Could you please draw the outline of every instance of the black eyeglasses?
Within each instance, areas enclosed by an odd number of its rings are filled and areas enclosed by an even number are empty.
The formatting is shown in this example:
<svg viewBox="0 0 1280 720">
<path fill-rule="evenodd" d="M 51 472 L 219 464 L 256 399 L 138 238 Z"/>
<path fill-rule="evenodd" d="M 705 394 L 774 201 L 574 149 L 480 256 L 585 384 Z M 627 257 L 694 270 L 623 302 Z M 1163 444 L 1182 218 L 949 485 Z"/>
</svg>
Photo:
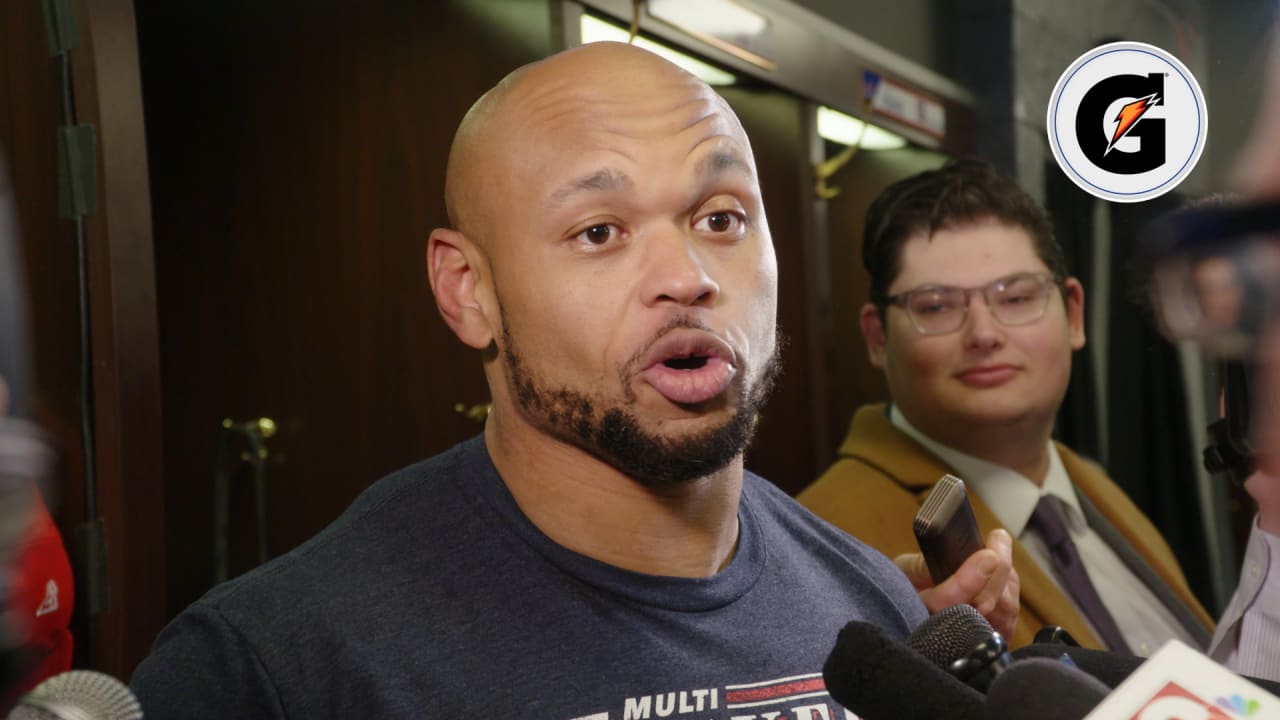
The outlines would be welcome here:
<svg viewBox="0 0 1280 720">
<path fill-rule="evenodd" d="M 1002 324 L 1008 326 L 1028 325 L 1043 317 L 1053 293 L 1060 282 L 1050 273 L 1017 273 L 996 280 L 984 286 L 969 288 L 935 285 L 923 286 L 885 298 L 886 304 L 898 305 L 906 311 L 916 331 L 923 335 L 942 335 L 958 331 L 965 323 L 972 293 L 981 293 L 993 317 Z"/>
<path fill-rule="evenodd" d="M 1149 225 L 1144 231 L 1140 258 L 1150 274 L 1149 290 L 1162 331 L 1174 340 L 1190 340 L 1223 357 L 1240 358 L 1251 356 L 1262 333 L 1280 318 L 1280 201 L 1255 205 L 1207 207 L 1180 211 Z"/>
</svg>

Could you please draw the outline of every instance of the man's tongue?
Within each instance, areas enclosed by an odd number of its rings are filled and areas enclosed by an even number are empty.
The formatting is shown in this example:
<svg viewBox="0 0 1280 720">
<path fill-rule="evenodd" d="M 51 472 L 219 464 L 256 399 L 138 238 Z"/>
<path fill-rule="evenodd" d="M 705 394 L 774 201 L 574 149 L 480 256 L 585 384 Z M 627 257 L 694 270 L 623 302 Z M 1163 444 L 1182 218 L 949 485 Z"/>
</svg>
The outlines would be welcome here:
<svg viewBox="0 0 1280 720">
<path fill-rule="evenodd" d="M 729 385 L 735 372 L 734 366 L 719 357 L 694 355 L 674 358 L 654 364 L 643 371 L 642 376 L 650 385 L 671 402 L 681 404 L 695 404 L 707 401 L 721 394 Z"/>
</svg>

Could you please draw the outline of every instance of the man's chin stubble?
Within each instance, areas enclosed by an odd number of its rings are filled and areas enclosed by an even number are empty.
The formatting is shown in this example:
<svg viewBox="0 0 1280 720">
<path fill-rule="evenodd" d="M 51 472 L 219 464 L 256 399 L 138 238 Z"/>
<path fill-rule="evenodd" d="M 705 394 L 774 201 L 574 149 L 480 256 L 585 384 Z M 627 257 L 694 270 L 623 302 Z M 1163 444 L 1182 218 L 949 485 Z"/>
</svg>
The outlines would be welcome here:
<svg viewBox="0 0 1280 720">
<path fill-rule="evenodd" d="M 557 439 L 576 446 L 647 486 L 661 488 L 688 482 L 721 471 L 745 452 L 755 431 L 759 411 L 769 396 L 779 371 L 782 337 L 779 333 L 776 349 L 760 377 L 748 391 L 742 388 L 743 380 L 736 380 L 726 392 L 733 393 L 733 414 L 722 424 L 684 435 L 676 436 L 646 430 L 630 407 L 619 402 L 603 407 L 608 401 L 565 386 L 553 390 L 548 388 L 525 367 L 509 333 L 504 331 L 503 356 L 519 410 L 530 423 Z M 739 377 L 749 377 L 749 368 L 744 367 Z"/>
</svg>

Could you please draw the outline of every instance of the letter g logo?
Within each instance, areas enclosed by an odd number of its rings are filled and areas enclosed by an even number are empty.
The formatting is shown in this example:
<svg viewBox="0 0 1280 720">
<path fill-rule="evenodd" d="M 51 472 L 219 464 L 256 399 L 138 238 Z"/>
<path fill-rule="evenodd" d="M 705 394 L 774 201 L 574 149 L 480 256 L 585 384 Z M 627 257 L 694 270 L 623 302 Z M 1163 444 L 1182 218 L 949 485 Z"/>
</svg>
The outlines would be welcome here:
<svg viewBox="0 0 1280 720">
<path fill-rule="evenodd" d="M 1125 42 L 1102 45 L 1082 55 L 1060 76 L 1050 100 L 1046 121 L 1049 143 L 1060 168 L 1078 186 L 1097 197 L 1118 202 L 1136 202 L 1156 197 L 1176 187 L 1193 169 L 1203 149 L 1207 133 L 1207 115 L 1203 95 L 1195 79 L 1180 61 L 1159 48 L 1141 43 Z"/>
<path fill-rule="evenodd" d="M 1135 174 L 1154 170 L 1165 164 L 1166 154 L 1165 119 L 1149 117 L 1150 110 L 1161 103 L 1164 75 L 1155 73 L 1148 75 L 1116 75 L 1103 79 L 1085 93 L 1076 115 L 1076 138 L 1085 156 L 1099 168 L 1112 173 Z M 1125 137 L 1139 140 L 1137 150 L 1127 150 L 1122 146 Z"/>
</svg>

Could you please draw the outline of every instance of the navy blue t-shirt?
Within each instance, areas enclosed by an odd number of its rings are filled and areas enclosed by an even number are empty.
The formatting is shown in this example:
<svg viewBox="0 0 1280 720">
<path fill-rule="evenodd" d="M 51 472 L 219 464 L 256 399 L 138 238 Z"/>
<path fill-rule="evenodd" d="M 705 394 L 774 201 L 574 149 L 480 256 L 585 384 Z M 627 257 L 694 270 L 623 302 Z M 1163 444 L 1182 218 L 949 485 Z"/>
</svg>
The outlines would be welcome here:
<svg viewBox="0 0 1280 720">
<path fill-rule="evenodd" d="M 843 717 L 822 686 L 821 667 L 841 627 L 850 620 L 867 620 L 905 637 L 927 614 L 908 581 L 887 558 L 813 516 L 772 485 L 748 472 L 739 508 L 739 547 L 728 567 L 710 578 L 654 577 L 622 570 L 567 550 L 547 538 L 518 509 L 479 437 L 381 480 L 365 491 L 337 521 L 297 549 L 211 591 L 170 623 L 131 680 L 148 720 L 175 718 L 520 718 L 620 720 Z"/>
</svg>

